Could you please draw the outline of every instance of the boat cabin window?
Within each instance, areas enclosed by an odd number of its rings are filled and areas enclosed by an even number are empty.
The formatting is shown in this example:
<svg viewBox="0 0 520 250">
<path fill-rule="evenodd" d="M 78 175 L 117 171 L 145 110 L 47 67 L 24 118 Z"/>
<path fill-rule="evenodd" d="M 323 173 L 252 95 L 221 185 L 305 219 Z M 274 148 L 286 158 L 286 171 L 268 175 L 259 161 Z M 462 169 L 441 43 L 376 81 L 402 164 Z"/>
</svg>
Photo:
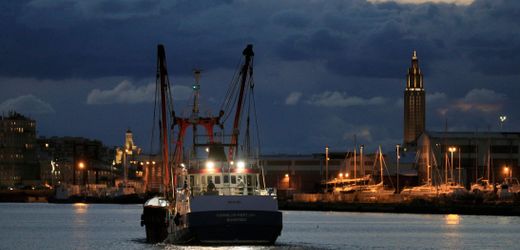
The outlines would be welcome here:
<svg viewBox="0 0 520 250">
<path fill-rule="evenodd" d="M 202 185 L 206 185 L 206 180 L 205 176 L 201 176 L 201 183 Z"/>
<path fill-rule="evenodd" d="M 207 183 L 213 182 L 212 177 L 213 176 L 207 176 Z"/>
<path fill-rule="evenodd" d="M 228 184 L 229 182 L 229 175 L 224 175 L 223 178 L 223 182 L 224 184 Z"/>
<path fill-rule="evenodd" d="M 217 184 L 221 184 L 221 176 L 215 176 L 215 180 L 214 183 Z"/>
<path fill-rule="evenodd" d="M 247 180 L 246 178 L 247 182 L 246 185 L 249 186 L 253 185 L 252 184 L 252 179 L 251 175 L 247 175 Z"/>
<path fill-rule="evenodd" d="M 231 178 L 231 184 L 236 184 L 236 181 L 237 179 L 235 175 L 232 175 Z"/>
</svg>

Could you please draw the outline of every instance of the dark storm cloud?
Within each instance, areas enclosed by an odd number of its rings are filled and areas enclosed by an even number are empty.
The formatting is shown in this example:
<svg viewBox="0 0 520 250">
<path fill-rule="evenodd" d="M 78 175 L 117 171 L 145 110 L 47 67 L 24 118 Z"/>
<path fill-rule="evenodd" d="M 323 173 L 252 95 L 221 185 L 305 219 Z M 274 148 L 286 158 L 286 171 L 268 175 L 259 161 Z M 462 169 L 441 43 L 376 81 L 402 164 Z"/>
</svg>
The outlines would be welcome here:
<svg viewBox="0 0 520 250">
<path fill-rule="evenodd" d="M 471 61 L 474 70 L 487 74 L 518 74 L 515 68 L 520 55 L 520 38 L 514 29 L 518 27 L 517 18 L 520 6 L 516 1 L 477 1 L 469 6 L 442 4 L 403 5 L 392 2 L 373 4 L 363 0 L 343 1 L 264 1 L 260 3 L 252 1 L 145 1 L 141 0 L 123 1 L 36 0 L 22 2 L 12 1 L 3 4 L 10 14 L 2 14 L 3 27 L 5 36 L 0 42 L 4 58 L 0 64 L 0 74 L 7 76 L 31 76 L 48 78 L 79 77 L 95 77 L 117 75 L 146 76 L 149 71 L 148 65 L 154 60 L 151 50 L 158 43 L 166 43 L 171 59 L 174 73 L 185 74 L 195 67 L 210 69 L 235 67 L 235 52 L 247 43 L 254 42 L 263 45 L 267 53 L 288 61 L 301 60 L 315 60 L 321 62 L 334 73 L 347 76 L 380 77 L 400 78 L 405 62 L 401 59 L 410 54 L 410 49 L 417 49 L 431 61 L 445 59 L 454 53 L 461 53 Z"/>
<path fill-rule="evenodd" d="M 83 123 L 57 129 L 73 134 L 78 130 L 90 136 L 99 132 L 91 127 L 103 127 L 102 136 L 111 143 L 120 141 L 112 133 L 132 125 L 137 134 L 145 134 L 149 130 L 131 116 L 148 117 L 151 84 L 155 73 L 155 48 L 158 43 L 165 43 L 172 84 L 187 86 L 193 82 L 191 73 L 194 68 L 204 69 L 202 95 L 219 100 L 223 82 L 229 82 L 246 43 L 253 43 L 255 51 L 255 70 L 260 111 L 265 117 L 266 144 L 273 151 L 283 149 L 290 152 L 294 145 L 306 145 L 303 150 L 313 150 L 325 144 L 344 146 L 346 139 L 358 134 L 359 140 L 395 144 L 401 139 L 402 107 L 394 104 L 403 94 L 404 82 L 412 51 L 417 50 L 429 97 L 427 118 L 428 128 L 442 128 L 446 117 L 450 118 L 450 123 L 468 127 L 491 123 L 498 112 L 516 113 L 513 107 L 520 105 L 517 84 L 520 76 L 520 1 L 478 0 L 470 5 L 425 3 L 421 4 L 403 4 L 392 1 L 373 3 L 363 0 L 212 1 L 194 0 L 34 0 L 34 1 L 0 1 L 0 82 L 3 88 L 0 103 L 23 96 L 32 96 L 48 104 L 56 111 L 48 119 L 42 114 L 40 128 L 52 135 L 54 127 L 77 120 Z M 509 94 L 501 103 L 478 98 L 494 94 L 481 89 Z M 520 124 L 520 120 L 511 115 L 510 124 Z M 113 121 L 114 113 L 120 114 L 117 121 Z M 299 128 L 287 132 L 287 127 Z M 86 128 L 83 124 L 97 123 Z M 466 121 L 478 123 L 470 126 Z M 104 119 L 90 119 L 98 116 Z"/>
</svg>

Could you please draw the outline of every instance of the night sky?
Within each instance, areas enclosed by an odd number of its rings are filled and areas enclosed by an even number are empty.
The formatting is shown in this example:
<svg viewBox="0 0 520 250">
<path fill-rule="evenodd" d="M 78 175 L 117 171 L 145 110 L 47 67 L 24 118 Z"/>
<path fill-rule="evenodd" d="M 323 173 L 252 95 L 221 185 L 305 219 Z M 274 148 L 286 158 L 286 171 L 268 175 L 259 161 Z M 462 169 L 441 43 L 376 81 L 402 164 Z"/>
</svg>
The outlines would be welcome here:
<svg viewBox="0 0 520 250">
<path fill-rule="evenodd" d="M 255 58 L 254 78 L 263 153 L 301 153 L 322 152 L 327 144 L 334 151 L 353 149 L 353 136 L 369 150 L 374 150 L 380 143 L 387 152 L 397 143 L 402 143 L 403 123 L 403 96 L 406 74 L 413 50 L 417 50 L 427 95 L 426 130 L 444 130 L 446 123 L 449 131 L 500 131 L 499 115 L 508 115 L 502 130 L 520 131 L 520 0 L 439 0 L 430 2 L 419 0 L 372 1 L 362 0 L 264 0 L 260 1 L 146 0 L 21 0 L 0 2 L 0 111 L 4 114 L 13 109 L 37 120 L 38 136 L 82 136 L 103 141 L 108 146 L 124 144 L 124 132 L 128 127 L 134 131 L 136 142 L 146 150 L 150 141 L 156 67 L 156 47 L 159 42 L 165 45 L 177 112 L 182 113 L 190 95 L 194 68 L 203 69 L 202 84 L 203 111 L 217 113 L 242 52 L 248 42 L 254 44 Z"/>
</svg>

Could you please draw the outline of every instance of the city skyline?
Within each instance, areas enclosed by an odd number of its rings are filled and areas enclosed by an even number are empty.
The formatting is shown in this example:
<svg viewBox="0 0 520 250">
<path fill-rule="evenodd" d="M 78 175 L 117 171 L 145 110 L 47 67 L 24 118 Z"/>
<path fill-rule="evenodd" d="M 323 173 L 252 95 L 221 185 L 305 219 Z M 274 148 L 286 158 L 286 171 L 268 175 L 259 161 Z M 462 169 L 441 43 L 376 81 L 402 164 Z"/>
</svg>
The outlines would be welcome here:
<svg viewBox="0 0 520 250">
<path fill-rule="evenodd" d="M 2 28 L 7 36 L 0 41 L 3 59 L 0 63 L 0 112 L 6 113 L 12 109 L 37 120 L 38 136 L 82 136 L 101 140 L 106 144 L 115 146 L 124 144 L 124 133 L 129 128 L 134 132 L 136 143 L 147 150 L 152 123 L 155 68 L 155 50 L 158 43 L 165 44 L 177 113 L 183 111 L 194 81 L 192 74 L 194 68 L 202 68 L 201 89 L 203 109 L 216 114 L 243 48 L 248 42 L 255 45 L 255 79 L 263 153 L 306 153 L 323 151 L 326 144 L 335 151 L 353 150 L 355 134 L 358 142 L 374 149 L 381 143 L 386 151 L 403 140 L 403 95 L 412 52 L 416 50 L 420 61 L 426 95 L 426 130 L 443 131 L 446 125 L 450 131 L 500 131 L 499 115 L 508 117 L 501 130 L 518 132 L 520 121 L 516 107 L 519 103 L 517 82 L 520 78 L 520 39 L 516 14 L 520 4 L 506 1 L 409 1 L 269 1 L 261 3 L 244 1 L 210 2 L 179 1 L 172 3 L 168 1 L 122 3 L 110 1 L 85 2 L 77 1 L 20 1 L 3 3 Z"/>
</svg>

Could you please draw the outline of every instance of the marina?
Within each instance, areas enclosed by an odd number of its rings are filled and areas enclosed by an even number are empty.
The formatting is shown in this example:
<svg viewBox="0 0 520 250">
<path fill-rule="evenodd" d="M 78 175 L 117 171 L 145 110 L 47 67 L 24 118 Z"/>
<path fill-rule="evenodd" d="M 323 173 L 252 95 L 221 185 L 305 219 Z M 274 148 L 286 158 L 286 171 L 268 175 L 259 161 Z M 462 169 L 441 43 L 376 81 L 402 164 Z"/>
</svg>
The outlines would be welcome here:
<svg viewBox="0 0 520 250">
<path fill-rule="evenodd" d="M 2 2 L 0 55 L 0 249 L 266 249 L 519 249 L 520 213 L 520 54 L 519 16 L 520 4 L 514 1 L 478 0 L 338 0 L 258 1 L 124 0 L 68 1 L 25 0 Z"/>
</svg>

